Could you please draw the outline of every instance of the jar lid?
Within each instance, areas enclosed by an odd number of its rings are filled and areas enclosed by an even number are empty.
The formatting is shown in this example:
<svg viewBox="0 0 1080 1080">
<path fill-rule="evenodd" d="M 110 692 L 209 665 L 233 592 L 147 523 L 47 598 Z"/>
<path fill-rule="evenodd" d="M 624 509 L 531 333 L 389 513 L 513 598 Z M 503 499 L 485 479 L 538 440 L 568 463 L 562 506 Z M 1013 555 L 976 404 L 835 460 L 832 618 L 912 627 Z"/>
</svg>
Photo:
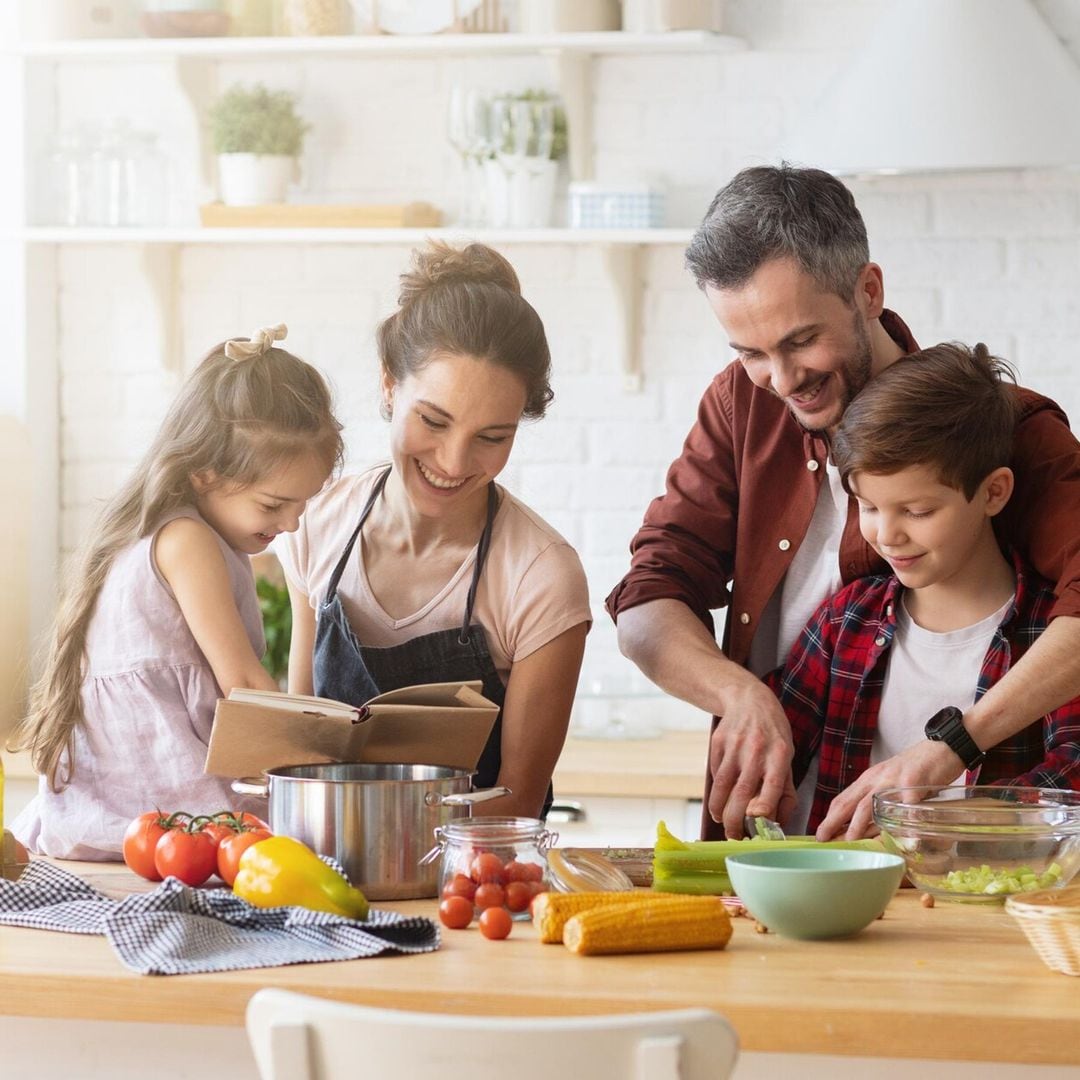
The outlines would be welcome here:
<svg viewBox="0 0 1080 1080">
<path fill-rule="evenodd" d="M 492 816 L 470 819 L 452 820 L 441 827 L 442 834 L 449 842 L 466 842 L 478 844 L 510 844 L 544 839 L 549 836 L 545 822 L 539 819 L 523 817 L 505 817 Z"/>
<path fill-rule="evenodd" d="M 559 892 L 628 891 L 635 887 L 630 878 L 610 860 L 598 852 L 579 848 L 552 848 L 547 854 L 549 878 Z"/>
</svg>

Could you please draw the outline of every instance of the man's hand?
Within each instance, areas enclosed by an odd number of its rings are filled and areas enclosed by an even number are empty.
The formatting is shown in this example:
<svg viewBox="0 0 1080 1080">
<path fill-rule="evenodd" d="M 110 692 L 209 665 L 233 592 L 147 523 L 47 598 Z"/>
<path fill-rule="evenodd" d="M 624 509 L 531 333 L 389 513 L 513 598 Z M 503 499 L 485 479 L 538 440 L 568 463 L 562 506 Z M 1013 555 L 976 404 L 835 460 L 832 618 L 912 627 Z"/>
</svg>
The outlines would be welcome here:
<svg viewBox="0 0 1080 1080">
<path fill-rule="evenodd" d="M 708 808 L 713 820 L 723 823 L 726 836 L 733 839 L 742 837 L 744 816 L 750 803 L 754 813 L 784 821 L 795 807 L 795 793 L 792 781 L 791 764 L 794 752 L 790 725 L 775 695 L 762 683 L 755 679 L 742 688 L 728 692 L 722 719 L 713 732 L 710 745 L 710 768 L 712 779 Z"/>
<path fill-rule="evenodd" d="M 877 832 L 872 819 L 872 797 L 874 793 L 890 788 L 929 786 L 945 786 L 954 782 L 964 769 L 962 760 L 945 743 L 928 740 L 923 740 L 898 754 L 867 769 L 859 778 L 832 800 L 828 813 L 817 829 L 816 837 L 820 842 L 832 839 L 846 828 L 846 839 L 854 840 Z"/>
</svg>

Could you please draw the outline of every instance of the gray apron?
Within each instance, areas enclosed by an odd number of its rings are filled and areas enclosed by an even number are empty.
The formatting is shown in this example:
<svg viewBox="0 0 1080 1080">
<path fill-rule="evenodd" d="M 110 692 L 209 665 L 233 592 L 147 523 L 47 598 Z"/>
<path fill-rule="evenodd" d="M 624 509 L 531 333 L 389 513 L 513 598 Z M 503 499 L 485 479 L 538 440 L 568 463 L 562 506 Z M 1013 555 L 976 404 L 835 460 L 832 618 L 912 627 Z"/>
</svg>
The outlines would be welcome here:
<svg viewBox="0 0 1080 1080">
<path fill-rule="evenodd" d="M 498 499 L 494 483 L 489 484 L 486 522 L 478 546 L 461 628 L 430 632 L 396 646 L 381 648 L 365 646 L 358 640 L 345 615 L 338 593 L 338 584 L 365 523 L 392 470 L 388 467 L 377 479 L 355 529 L 334 570 L 318 612 L 313 662 L 314 694 L 359 706 L 376 695 L 406 686 L 427 683 L 481 680 L 483 695 L 499 706 L 499 712 L 476 768 L 472 783 L 477 789 L 495 786 L 501 765 L 501 727 L 505 688 L 491 657 L 482 626 L 472 623 L 472 614 L 480 578 L 489 548 Z M 546 816 L 552 801 L 552 791 L 550 783 L 541 816 Z M 453 739 L 453 731 L 447 731 L 447 739 Z"/>
</svg>

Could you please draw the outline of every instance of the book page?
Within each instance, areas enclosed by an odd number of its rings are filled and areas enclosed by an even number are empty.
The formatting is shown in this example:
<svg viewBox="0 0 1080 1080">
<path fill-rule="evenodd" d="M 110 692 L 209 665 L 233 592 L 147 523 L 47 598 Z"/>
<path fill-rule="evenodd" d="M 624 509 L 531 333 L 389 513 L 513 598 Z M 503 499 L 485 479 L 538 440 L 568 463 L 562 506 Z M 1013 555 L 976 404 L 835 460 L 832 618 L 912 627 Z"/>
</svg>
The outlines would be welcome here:
<svg viewBox="0 0 1080 1080">
<path fill-rule="evenodd" d="M 359 716 L 361 709 L 334 700 L 308 695 L 293 694 L 249 688 L 233 688 L 228 695 L 228 700 L 271 708 L 309 713 L 317 713 L 328 716 L 348 718 L 354 720 Z"/>
</svg>

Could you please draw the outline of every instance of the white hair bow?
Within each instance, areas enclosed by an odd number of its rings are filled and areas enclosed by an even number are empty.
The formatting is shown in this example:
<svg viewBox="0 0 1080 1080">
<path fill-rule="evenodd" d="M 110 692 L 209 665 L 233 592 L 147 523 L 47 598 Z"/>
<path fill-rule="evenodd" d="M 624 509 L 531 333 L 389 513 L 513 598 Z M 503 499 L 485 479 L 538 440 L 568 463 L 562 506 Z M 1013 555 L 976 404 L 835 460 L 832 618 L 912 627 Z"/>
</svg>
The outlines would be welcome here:
<svg viewBox="0 0 1080 1080">
<path fill-rule="evenodd" d="M 237 339 L 227 341 L 224 347 L 224 353 L 230 360 L 239 361 L 251 359 L 263 355 L 268 349 L 272 347 L 274 342 L 284 340 L 287 334 L 287 326 L 282 323 L 275 326 L 262 328 L 255 332 L 248 341 Z"/>
</svg>

